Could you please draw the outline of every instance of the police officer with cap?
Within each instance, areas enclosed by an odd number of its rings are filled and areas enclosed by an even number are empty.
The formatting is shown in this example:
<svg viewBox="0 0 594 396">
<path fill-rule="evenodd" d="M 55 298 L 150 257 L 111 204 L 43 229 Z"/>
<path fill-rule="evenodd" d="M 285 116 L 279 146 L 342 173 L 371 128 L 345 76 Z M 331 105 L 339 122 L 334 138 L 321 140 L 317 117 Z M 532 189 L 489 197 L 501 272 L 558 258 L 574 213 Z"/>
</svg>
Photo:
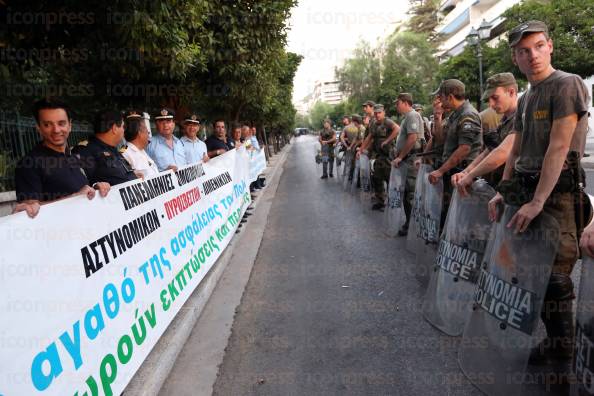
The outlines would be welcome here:
<svg viewBox="0 0 594 396">
<path fill-rule="evenodd" d="M 423 121 L 421 115 L 413 109 L 413 99 L 411 94 L 407 93 L 400 93 L 395 102 L 398 113 L 404 116 L 400 128 L 396 142 L 396 158 L 392 161 L 392 165 L 398 169 L 401 165 L 406 166 L 407 171 L 406 176 L 404 196 L 404 208 L 406 216 L 406 221 L 402 228 L 398 233 L 399 236 L 406 236 L 408 232 L 410 217 L 413 204 L 414 194 L 416 184 L 417 170 L 414 164 L 415 159 L 414 154 L 422 152 L 424 138 L 423 127 Z"/>
<path fill-rule="evenodd" d="M 198 138 L 198 134 L 200 127 L 200 122 L 198 117 L 194 112 L 186 116 L 182 125 L 184 135 L 181 139 L 184 146 L 186 159 L 187 163 L 192 164 L 200 161 L 205 162 L 209 161 L 206 144 Z"/>
<path fill-rule="evenodd" d="M 336 142 L 336 134 L 332 127 L 331 120 L 327 119 L 323 121 L 323 128 L 319 136 L 319 141 L 322 147 L 322 152 L 323 174 L 320 179 L 328 179 L 328 166 L 329 168 L 329 175 L 332 179 L 333 175 L 334 157 L 334 145 Z"/>
<path fill-rule="evenodd" d="M 431 137 L 431 132 L 429 119 L 423 115 L 423 113 L 424 109 L 422 105 L 417 103 L 418 104 L 413 104 L 413 110 L 414 110 L 421 115 L 423 122 L 423 130 L 425 141 L 425 142 L 429 142 L 429 141 Z"/>
<path fill-rule="evenodd" d="M 530 83 L 530 89 L 519 100 L 514 125 L 516 136 L 496 197 L 489 204 L 490 218 L 497 219 L 497 207 L 503 202 L 520 207 L 507 226 L 519 233 L 525 232 L 532 220 L 542 212 L 547 213 L 556 219 L 560 227 L 560 241 L 546 293 L 541 316 L 547 331 L 547 338 L 533 350 L 530 359 L 531 364 L 545 363 L 554 360 L 568 360 L 572 357 L 574 337 L 572 301 L 574 297 L 573 285 L 570 275 L 579 256 L 577 238 L 582 226 L 576 223 L 575 195 L 580 193 L 581 174 L 580 161 L 583 156 L 588 125 L 587 114 L 590 101 L 585 84 L 579 76 L 554 69 L 551 63 L 553 47 L 546 24 L 540 21 L 530 21 L 521 24 L 510 31 L 508 38 L 512 53 L 512 59 Z"/>
<path fill-rule="evenodd" d="M 122 155 L 117 146 L 123 142 L 124 136 L 124 121 L 122 113 L 114 110 L 105 110 L 96 114 L 94 121 L 94 135 L 87 140 L 81 142 L 73 149 L 73 153 L 81 159 L 85 172 L 91 184 L 102 182 L 108 182 L 111 186 L 138 179 L 131 166 Z"/>
<path fill-rule="evenodd" d="M 483 176 L 495 188 L 503 175 L 503 169 L 514 142 L 515 135 L 513 127 L 516 113 L 518 96 L 518 87 L 514 75 L 506 72 L 493 75 L 487 81 L 486 89 L 481 100 L 489 102 L 491 108 L 502 117 L 501 121 L 494 132 L 484 134 L 483 127 L 485 149 L 478 157 L 461 172 L 452 176 L 452 184 L 458 189 L 461 194 L 466 195 L 475 178 Z"/>
<path fill-rule="evenodd" d="M 159 171 L 171 169 L 175 171 L 179 168 L 187 164 L 183 143 L 174 135 L 175 121 L 174 122 L 175 112 L 167 108 L 162 108 L 154 117 L 156 128 L 158 133 L 153 136 L 146 150 L 149 155 L 156 163 Z"/>
<path fill-rule="evenodd" d="M 438 95 L 444 110 L 451 112 L 444 132 L 445 136 L 442 158 L 436 162 L 436 169 L 428 175 L 429 183 L 436 184 L 440 178 L 447 176 L 444 185 L 444 200 L 442 212 L 442 224 L 444 223 L 452 192 L 452 186 L 449 182 L 451 175 L 463 169 L 479 154 L 482 144 L 481 122 L 479 114 L 466 98 L 465 93 L 465 85 L 455 78 L 443 81 L 434 95 Z"/>
<path fill-rule="evenodd" d="M 372 180 L 375 193 L 375 202 L 372 207 L 372 210 L 383 210 L 385 203 L 385 191 L 384 182 L 389 184 L 390 171 L 391 173 L 390 153 L 393 145 L 391 144 L 398 135 L 400 128 L 395 122 L 385 116 L 385 110 L 383 104 L 376 104 L 374 107 L 374 122 L 370 122 L 370 130 L 361 147 L 361 152 L 365 154 L 369 150 L 371 157 L 375 159 L 373 167 L 373 173 Z"/>
<path fill-rule="evenodd" d="M 134 111 L 130 111 L 126 116 L 126 123 L 124 135 L 127 143 L 126 148 L 122 153 L 123 157 L 128 161 L 137 176 L 143 178 L 154 176 L 159 173 L 156 163 L 149 157 L 145 150 L 149 143 L 150 137 L 144 117 L 138 112 Z"/>
<path fill-rule="evenodd" d="M 361 139 L 365 139 L 367 136 L 374 122 L 375 122 L 374 113 L 375 102 L 371 101 L 372 100 L 367 100 L 362 106 L 363 114 L 362 119 L 365 130 L 361 136 Z"/>
</svg>

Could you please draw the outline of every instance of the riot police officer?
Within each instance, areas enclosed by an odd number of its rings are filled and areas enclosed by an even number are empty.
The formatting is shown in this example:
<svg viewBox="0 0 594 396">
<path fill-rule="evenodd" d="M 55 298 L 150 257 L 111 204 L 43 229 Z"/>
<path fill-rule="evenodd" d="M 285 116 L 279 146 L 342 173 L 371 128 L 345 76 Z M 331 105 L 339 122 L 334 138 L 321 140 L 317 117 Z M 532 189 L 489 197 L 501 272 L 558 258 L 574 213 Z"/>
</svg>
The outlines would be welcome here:
<svg viewBox="0 0 594 396">
<path fill-rule="evenodd" d="M 332 129 L 330 120 L 326 119 L 323 123 L 323 128 L 321 132 L 320 131 L 319 141 L 322 147 L 322 154 L 323 174 L 320 179 L 327 179 L 329 175 L 332 179 L 333 175 L 334 155 L 334 145 L 336 142 L 336 132 Z M 329 166 L 329 172 L 327 171 Z"/>
<path fill-rule="evenodd" d="M 552 360 L 566 360 L 572 356 L 574 338 L 572 305 L 573 293 L 573 284 L 570 276 L 578 256 L 576 213 L 574 205 L 575 194 L 579 192 L 580 175 L 579 162 L 583 156 L 588 123 L 586 115 L 590 104 L 586 86 L 579 76 L 555 70 L 551 64 L 553 45 L 546 24 L 540 21 L 531 21 L 521 24 L 510 31 L 509 38 L 513 61 L 530 82 L 530 89 L 519 100 L 514 126 L 517 135 L 506 164 L 502 180 L 498 188 L 499 193 L 489 204 L 490 217 L 496 219 L 497 206 L 504 203 L 520 207 L 507 226 L 519 233 L 524 232 L 536 216 L 543 212 L 555 217 L 560 227 L 560 239 L 541 313 L 547 332 L 547 338 L 532 351 L 530 360 L 532 364 L 544 363 Z"/>
<path fill-rule="evenodd" d="M 389 183 L 389 178 L 391 169 L 390 154 L 393 145 L 391 144 L 398 135 L 400 128 L 395 122 L 386 117 L 384 107 L 381 103 L 374 106 L 374 122 L 370 122 L 370 129 L 360 150 L 365 154 L 368 149 L 371 158 L 375 159 L 373 170 L 372 181 L 375 194 L 375 202 L 372 207 L 372 210 L 383 210 L 385 203 L 385 188 L 384 183 Z"/>
<path fill-rule="evenodd" d="M 451 175 L 465 168 L 479 154 L 482 145 L 481 122 L 479 114 L 466 98 L 465 93 L 465 86 L 460 80 L 450 79 L 442 82 L 439 88 L 434 94 L 438 95 L 444 110 L 451 112 L 444 130 L 445 136 L 442 158 L 436 162 L 436 169 L 428 177 L 430 183 L 434 184 L 445 175 L 448 182 L 444 183 L 444 197 L 441 222 L 443 226 L 451 198 L 452 186 L 449 182 Z"/>
</svg>

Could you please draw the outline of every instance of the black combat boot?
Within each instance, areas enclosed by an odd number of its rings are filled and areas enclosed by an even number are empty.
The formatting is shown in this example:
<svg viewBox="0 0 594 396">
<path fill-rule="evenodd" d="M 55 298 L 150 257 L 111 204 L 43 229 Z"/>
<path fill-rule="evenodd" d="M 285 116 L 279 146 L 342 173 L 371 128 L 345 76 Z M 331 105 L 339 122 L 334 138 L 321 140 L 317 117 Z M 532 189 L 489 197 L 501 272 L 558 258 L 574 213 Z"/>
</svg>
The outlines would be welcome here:
<svg viewBox="0 0 594 396">
<path fill-rule="evenodd" d="M 529 364 L 534 365 L 543 365 L 555 362 L 569 361 L 572 357 L 573 353 L 575 339 L 574 322 L 573 313 L 571 309 L 571 301 L 559 301 L 559 306 L 568 305 L 563 309 L 556 310 L 553 312 L 549 312 L 547 318 L 544 313 L 541 315 L 547 331 L 547 337 L 531 350 Z"/>
</svg>

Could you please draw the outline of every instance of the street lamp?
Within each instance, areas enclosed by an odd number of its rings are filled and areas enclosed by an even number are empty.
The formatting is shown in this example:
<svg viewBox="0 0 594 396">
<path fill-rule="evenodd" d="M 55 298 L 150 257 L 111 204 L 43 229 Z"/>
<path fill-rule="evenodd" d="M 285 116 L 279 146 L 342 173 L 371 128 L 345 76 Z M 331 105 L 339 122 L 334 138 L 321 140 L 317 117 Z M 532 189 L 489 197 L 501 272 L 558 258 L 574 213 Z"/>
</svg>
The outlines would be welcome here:
<svg viewBox="0 0 594 396">
<path fill-rule="evenodd" d="M 490 36 L 492 25 L 484 19 L 483 20 L 478 29 L 472 28 L 467 37 L 467 43 L 472 46 L 476 47 L 478 62 L 479 60 L 479 73 L 480 95 L 481 100 L 479 100 L 478 110 L 480 111 L 482 103 L 483 87 L 483 75 L 482 52 L 482 40 L 490 39 Z"/>
</svg>

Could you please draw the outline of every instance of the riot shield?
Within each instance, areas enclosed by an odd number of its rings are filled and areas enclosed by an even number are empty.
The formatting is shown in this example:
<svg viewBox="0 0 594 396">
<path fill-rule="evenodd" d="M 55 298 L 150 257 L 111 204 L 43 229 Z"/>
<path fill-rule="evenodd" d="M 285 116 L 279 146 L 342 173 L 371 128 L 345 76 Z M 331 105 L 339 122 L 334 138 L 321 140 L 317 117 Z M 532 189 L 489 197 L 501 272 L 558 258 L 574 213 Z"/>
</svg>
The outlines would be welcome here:
<svg viewBox="0 0 594 396">
<path fill-rule="evenodd" d="M 584 256 L 582 263 L 582 268 L 577 307 L 575 347 L 573 365 L 573 371 L 576 376 L 577 381 L 572 387 L 572 396 L 579 396 L 594 395 L 594 285 L 594 259 L 588 256 Z"/>
<path fill-rule="evenodd" d="M 390 174 L 390 179 L 388 189 L 388 201 L 384 217 L 385 229 L 386 234 L 392 237 L 395 237 L 406 221 L 406 215 L 404 209 L 405 189 L 407 173 L 407 164 L 402 162 L 399 168 L 392 166 Z"/>
<path fill-rule="evenodd" d="M 364 154 L 360 154 L 360 169 L 359 173 L 361 188 L 362 195 L 362 199 L 366 200 L 370 199 L 371 189 L 371 169 L 370 160 L 368 156 Z"/>
<path fill-rule="evenodd" d="M 339 143 L 335 145 L 334 150 L 334 155 L 336 159 L 336 166 L 337 168 L 341 166 L 344 156 L 344 152 L 345 151 L 341 150 L 342 146 L 342 143 L 339 142 Z"/>
<path fill-rule="evenodd" d="M 351 193 L 354 194 L 357 192 L 360 178 L 360 159 L 355 159 L 354 164 L 353 176 L 351 186 Z"/>
<path fill-rule="evenodd" d="M 519 208 L 506 205 L 501 220 L 492 227 L 490 237 L 479 272 L 472 310 L 465 327 L 458 355 L 458 362 L 461 369 L 471 382 L 481 390 L 491 396 L 508 396 L 521 394 L 524 375 L 531 349 L 537 343 L 533 336 L 536 329 L 559 241 L 559 226 L 556 220 L 549 215 L 542 213 L 533 220 L 527 230 L 519 235 L 506 226 Z"/>
<path fill-rule="evenodd" d="M 329 162 L 330 157 L 331 149 L 328 144 L 325 144 L 321 146 L 321 152 L 322 162 Z"/>
<path fill-rule="evenodd" d="M 411 212 L 411 218 L 409 224 L 409 231 L 407 237 L 406 249 L 410 252 L 415 254 L 421 249 L 420 226 L 419 226 L 421 217 L 424 216 L 423 195 L 425 183 L 423 182 L 432 169 L 430 165 L 426 164 L 421 164 L 418 171 L 416 182 L 413 202 L 413 206 Z"/>
<path fill-rule="evenodd" d="M 594 258 L 583 254 L 579 291 L 579 295 L 577 303 L 575 344 L 574 357 L 572 368 L 576 378 L 576 382 L 572 385 L 571 396 L 586 396 L 594 395 Z M 589 214 L 594 206 L 594 197 L 588 194 L 588 198 L 584 204 L 590 207 L 585 211 Z M 585 219 L 585 224 L 589 221 Z"/>
<path fill-rule="evenodd" d="M 417 272 L 422 280 L 426 281 L 429 277 L 437 252 L 437 247 L 440 231 L 440 227 L 441 213 L 443 201 L 443 179 L 441 179 L 435 184 L 429 184 L 428 175 L 434 170 L 430 166 L 426 171 L 422 181 L 424 185 L 423 187 L 423 200 L 422 204 L 423 210 L 419 215 L 418 234 L 421 239 L 421 244 L 420 248 L 417 252 L 416 260 Z"/>
<path fill-rule="evenodd" d="M 424 302 L 423 311 L 425 319 L 440 330 L 449 335 L 454 336 L 461 335 L 472 306 L 478 271 L 482 261 L 492 224 L 488 216 L 488 202 L 495 194 L 495 190 L 488 185 L 486 181 L 481 179 L 475 182 L 472 187 L 472 193 L 466 197 L 462 197 L 456 189 L 451 201 L 443 231 L 440 238 L 436 256 Z"/>
<path fill-rule="evenodd" d="M 314 150 L 315 160 L 316 164 L 320 164 L 322 160 L 322 157 L 321 153 L 322 147 L 320 143 L 318 142 L 317 141 L 314 145 Z"/>
<path fill-rule="evenodd" d="M 345 151 L 344 164 L 342 171 L 342 180 L 344 192 L 348 190 L 353 176 L 353 159 L 354 153 L 350 150 Z"/>
</svg>

